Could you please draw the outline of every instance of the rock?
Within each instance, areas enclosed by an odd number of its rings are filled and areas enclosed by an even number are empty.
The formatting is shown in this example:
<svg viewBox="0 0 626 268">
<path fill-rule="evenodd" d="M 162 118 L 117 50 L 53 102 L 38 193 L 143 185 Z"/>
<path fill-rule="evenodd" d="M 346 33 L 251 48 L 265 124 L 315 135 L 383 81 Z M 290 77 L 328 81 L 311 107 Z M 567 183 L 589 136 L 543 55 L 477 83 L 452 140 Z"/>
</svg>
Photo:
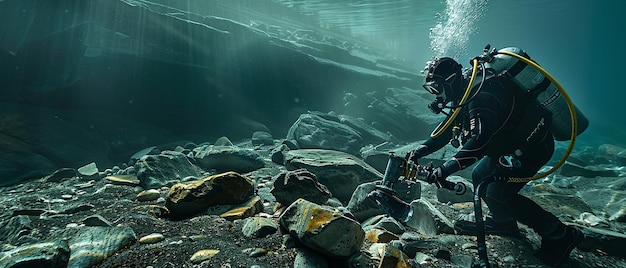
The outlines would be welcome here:
<svg viewBox="0 0 626 268">
<path fill-rule="evenodd" d="M 378 267 L 378 261 L 371 258 L 369 254 L 366 252 L 362 251 L 358 253 L 353 255 L 346 260 L 347 267 Z"/>
<path fill-rule="evenodd" d="M 406 225 L 419 231 L 419 232 L 427 237 L 433 237 L 438 235 L 441 233 L 445 233 L 454 234 L 454 224 L 430 203 L 428 201 L 421 199 L 417 199 L 410 203 L 410 204 L 413 209 L 413 214 L 406 224 Z"/>
<path fill-rule="evenodd" d="M 147 148 L 146 148 L 139 151 L 130 156 L 130 160 L 129 160 L 132 165 L 134 165 L 138 160 L 147 155 L 157 155 L 160 153 L 160 149 L 159 151 L 156 146 L 152 146 Z"/>
<path fill-rule="evenodd" d="M 389 153 L 387 152 L 379 152 L 374 150 L 368 151 L 363 151 L 363 149 L 360 153 L 364 160 L 364 161 L 373 167 L 380 172 L 384 174 L 389 158 Z"/>
<path fill-rule="evenodd" d="M 601 189 L 596 189 L 582 190 L 578 192 L 578 196 L 587 204 L 591 207 L 590 209 L 582 211 L 578 214 L 581 214 L 586 211 L 593 211 L 591 208 L 608 213 L 609 220 L 614 221 L 626 222 L 626 193 L 621 190 L 615 190 L 608 188 L 603 188 Z M 574 218 L 578 216 L 577 214 Z"/>
<path fill-rule="evenodd" d="M 381 181 L 375 181 L 373 182 L 369 182 L 359 185 L 352 195 L 346 208 L 361 222 L 376 215 L 384 213 L 378 205 L 371 199 L 366 196 L 375 189 L 376 185 L 381 183 Z M 400 180 L 392 186 L 396 196 L 408 203 L 421 197 L 421 184 L 413 181 L 405 180 Z"/>
<path fill-rule="evenodd" d="M 28 216 L 24 215 L 16 215 L 18 216 L 11 217 L 8 221 L 4 221 L 0 222 L 0 241 L 4 241 L 6 243 L 13 243 L 17 242 L 20 237 L 21 236 L 27 233 L 29 233 L 32 228 L 32 224 L 31 220 Z"/>
<path fill-rule="evenodd" d="M 185 218 L 201 212 L 212 206 L 219 205 L 231 205 L 240 204 L 250 199 L 254 193 L 254 182 L 248 178 L 234 172 L 227 172 L 207 177 L 203 179 L 184 183 L 178 183 L 171 187 L 166 199 L 166 206 L 170 213 L 170 216 L 174 218 Z"/>
<path fill-rule="evenodd" d="M 360 94 L 356 92 L 344 92 L 344 109 L 345 113 L 369 119 L 376 128 L 391 133 L 395 136 L 403 140 L 411 140 L 417 137 L 427 137 L 435 126 L 442 121 L 441 115 L 437 115 L 423 110 L 432 100 L 432 96 L 423 90 L 417 89 L 410 87 L 399 88 L 386 86 L 386 90 L 372 90 L 364 94 Z M 401 103 L 410 103 L 410 105 L 398 105 Z"/>
<path fill-rule="evenodd" d="M 257 195 L 245 203 L 235 208 L 220 214 L 220 218 L 221 217 L 227 220 L 245 219 L 263 211 L 263 205 L 261 200 Z"/>
<path fill-rule="evenodd" d="M 393 240 L 398 240 L 399 236 L 386 230 L 372 228 L 365 232 L 365 238 L 369 241 L 373 243 L 387 243 Z"/>
<path fill-rule="evenodd" d="M 252 258 L 260 257 L 263 256 L 267 255 L 269 251 L 268 250 L 264 248 L 259 248 L 255 247 L 253 248 L 247 248 L 242 250 L 242 254 L 243 253 Z"/>
<path fill-rule="evenodd" d="M 381 131 L 374 127 L 369 123 L 365 122 L 363 118 L 357 118 L 352 116 L 346 115 L 338 115 L 337 118 L 338 122 L 340 122 L 350 127 L 358 132 L 361 136 L 366 144 L 374 144 L 378 145 L 383 143 L 390 142 L 397 143 L 399 140 L 390 133 Z"/>
<path fill-rule="evenodd" d="M 158 155 L 146 155 L 139 159 L 134 166 L 137 171 L 137 177 L 140 181 L 140 185 L 145 189 L 158 188 L 165 186 L 170 186 L 178 182 L 183 178 L 190 176 L 196 177 L 201 175 L 201 170 L 190 162 L 184 154 L 172 151 L 165 151 Z"/>
<path fill-rule="evenodd" d="M 348 257 L 360 251 L 364 239 L 364 232 L 359 223 L 342 213 L 338 210 L 328 207 L 321 206 L 303 199 L 298 199 L 289 206 L 281 215 L 279 219 L 281 226 L 304 245 L 318 252 L 331 257 Z"/>
<path fill-rule="evenodd" d="M 285 164 L 285 160 L 284 153 L 290 150 L 287 145 L 283 144 L 281 144 L 281 145 L 271 150 L 271 158 L 272 162 L 280 165 L 284 165 Z"/>
<path fill-rule="evenodd" d="M 233 144 L 229 138 L 224 136 L 222 136 L 215 141 L 214 145 L 217 146 L 233 146 Z"/>
<path fill-rule="evenodd" d="M 114 175 L 110 176 L 106 176 L 104 179 L 113 184 L 118 185 L 138 186 L 142 183 L 141 182 L 135 175 Z"/>
<path fill-rule="evenodd" d="M 550 212 L 560 217 L 566 217 L 577 218 L 582 213 L 586 211 L 594 211 L 587 202 L 595 200 L 596 199 L 596 195 L 587 201 L 587 199 L 582 192 L 578 194 L 580 197 L 572 195 L 549 193 L 529 193 L 527 196 L 542 207 L 551 208 Z"/>
<path fill-rule="evenodd" d="M 336 150 L 356 155 L 364 144 L 362 138 L 358 132 L 345 124 L 325 119 L 317 115 L 311 114 L 302 114 L 296 122 L 290 128 L 287 135 L 287 139 L 296 141 L 300 148 L 311 149 L 321 149 Z"/>
<path fill-rule="evenodd" d="M 406 228 L 399 222 L 393 218 L 385 215 L 378 215 L 366 220 L 362 223 L 363 229 L 367 231 L 372 229 L 376 229 L 387 230 L 397 235 L 400 235 L 406 231 Z"/>
<path fill-rule="evenodd" d="M 565 163 L 560 169 L 559 174 L 565 176 L 581 176 L 589 178 L 602 177 L 618 177 L 618 172 L 611 170 L 590 166 L 586 167 L 582 166 L 569 162 L 565 162 Z"/>
<path fill-rule="evenodd" d="M 618 164 L 623 166 L 626 165 L 626 149 L 615 145 L 609 144 L 603 144 L 598 147 L 598 151 L 600 154 L 608 156 L 609 158 L 613 160 Z"/>
<path fill-rule="evenodd" d="M 285 157 L 285 166 L 288 170 L 292 170 L 304 168 L 316 174 L 318 182 L 324 185 L 331 191 L 332 195 L 341 201 L 342 203 L 347 204 L 356 188 L 363 183 L 382 179 L 382 175 L 372 167 L 353 155 L 337 151 L 314 149 L 299 149 L 286 152 Z"/>
<path fill-rule="evenodd" d="M 78 175 L 78 171 L 76 169 L 70 168 L 62 168 L 55 171 L 51 175 L 44 177 L 44 180 L 48 182 L 59 182 L 63 180 L 64 179 L 76 177 Z"/>
<path fill-rule="evenodd" d="M 156 189 L 148 189 L 138 193 L 136 197 L 137 201 L 152 201 L 157 200 L 160 196 L 160 191 Z"/>
<path fill-rule="evenodd" d="M 190 261 L 195 264 L 197 264 L 202 263 L 202 262 L 211 258 L 216 255 L 220 252 L 220 250 L 210 249 L 203 249 L 205 250 L 200 250 L 196 252 L 190 257 Z"/>
<path fill-rule="evenodd" d="M 283 140 L 282 145 L 283 145 L 287 146 L 288 150 L 292 150 L 301 149 L 298 145 L 296 141 L 294 140 Z"/>
<path fill-rule="evenodd" d="M 80 221 L 86 226 L 94 226 L 109 227 L 114 225 L 108 220 L 102 216 L 100 215 L 93 215 L 87 217 Z"/>
<path fill-rule="evenodd" d="M 195 148 L 192 152 L 193 158 L 199 167 L 206 170 L 211 170 L 213 169 L 219 172 L 234 171 L 240 173 L 250 172 L 264 167 L 264 163 L 258 153 L 249 149 L 243 149 L 233 146 L 219 146 L 206 145 Z"/>
<path fill-rule="evenodd" d="M 67 241 L 63 240 L 59 240 L 51 242 L 45 242 L 21 246 L 11 250 L 0 253 L 0 267 L 39 267 L 62 268 L 69 267 L 68 262 L 70 258 L 70 248 Z"/>
<path fill-rule="evenodd" d="M 91 163 L 81 167 L 77 170 L 79 174 L 83 177 L 90 179 L 97 177 L 99 171 L 97 166 L 96 163 L 93 162 Z"/>
<path fill-rule="evenodd" d="M 407 231 L 400 236 L 401 250 L 411 257 L 415 257 L 416 254 L 421 251 L 426 251 L 430 252 L 438 249 L 442 246 L 438 243 L 430 239 L 426 239 L 424 236 L 417 232 Z"/>
<path fill-rule="evenodd" d="M 384 268 L 407 267 L 411 267 L 408 263 L 409 257 L 404 253 L 397 248 L 389 244 L 375 243 L 370 248 L 370 252 L 372 252 L 374 257 L 380 259 L 379 268 Z"/>
<path fill-rule="evenodd" d="M 578 219 L 575 220 L 576 223 L 586 226 L 593 227 L 601 227 L 606 229 L 610 229 L 610 225 L 609 222 L 604 219 L 597 216 L 589 212 L 585 212 L 580 215 Z"/>
<path fill-rule="evenodd" d="M 588 251 L 599 250 L 608 254 L 609 255 L 618 257 L 622 258 L 626 258 L 626 251 L 624 251 L 623 245 L 626 245 L 626 234 L 615 232 L 614 231 L 577 225 L 583 232 L 586 238 L 577 246 L 580 248 Z"/>
<path fill-rule="evenodd" d="M 47 210 L 43 209 L 31 209 L 25 208 L 27 209 L 14 209 L 12 212 L 12 216 L 24 215 L 29 216 L 39 216 L 43 214 L 48 212 Z"/>
<path fill-rule="evenodd" d="M 296 169 L 298 170 L 289 171 L 279 174 L 276 178 L 272 179 L 274 182 L 271 192 L 275 197 L 277 202 L 285 205 L 289 205 L 298 198 L 302 198 L 317 204 L 324 204 L 331 196 L 331 194 L 327 187 L 318 182 L 315 174 L 305 169 Z"/>
<path fill-rule="evenodd" d="M 278 230 L 278 223 L 271 219 L 266 218 L 262 217 L 251 217 L 246 220 L 242 228 L 243 236 L 249 238 L 262 238 L 274 233 Z"/>
<path fill-rule="evenodd" d="M 67 240 L 71 251 L 69 261 L 67 267 L 90 267 L 100 262 L 117 251 L 135 242 L 137 239 L 133 230 L 129 227 L 81 227 L 61 230 L 52 234 L 50 240 Z"/>
<path fill-rule="evenodd" d="M 253 133 L 251 141 L 253 145 L 259 146 L 260 145 L 273 145 L 274 143 L 273 137 L 270 133 L 262 131 L 257 131 Z"/>
<path fill-rule="evenodd" d="M 86 203 L 84 204 L 71 204 L 59 212 L 59 214 L 73 214 L 84 211 L 88 211 L 95 208 L 94 204 Z"/>
<path fill-rule="evenodd" d="M 305 268 L 325 268 L 329 267 L 328 263 L 324 257 L 312 251 L 305 248 L 297 248 L 297 253 L 292 267 Z"/>
<path fill-rule="evenodd" d="M 165 240 L 165 238 L 163 234 L 157 233 L 153 233 L 142 237 L 138 240 L 139 243 L 144 244 L 154 244 Z"/>
</svg>

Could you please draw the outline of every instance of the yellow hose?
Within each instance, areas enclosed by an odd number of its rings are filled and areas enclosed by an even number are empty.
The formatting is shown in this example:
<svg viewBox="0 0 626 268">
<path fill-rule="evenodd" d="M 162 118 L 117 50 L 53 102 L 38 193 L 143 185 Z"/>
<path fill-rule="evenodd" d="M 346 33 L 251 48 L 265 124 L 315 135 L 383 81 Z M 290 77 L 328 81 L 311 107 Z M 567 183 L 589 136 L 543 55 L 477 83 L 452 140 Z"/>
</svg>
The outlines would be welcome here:
<svg viewBox="0 0 626 268">
<path fill-rule="evenodd" d="M 562 95 L 567 103 L 569 109 L 572 126 L 571 136 L 570 143 L 565 153 L 559 162 L 549 170 L 542 174 L 538 174 L 532 177 L 522 178 L 509 178 L 508 182 L 526 182 L 539 179 L 545 177 L 549 175 L 555 171 L 563 165 L 573 149 L 576 139 L 578 126 L 577 125 L 576 113 L 574 105 L 566 91 L 563 88 L 550 74 L 537 64 L 530 60 L 524 57 L 512 52 L 506 51 L 498 51 L 499 54 L 505 54 L 516 58 L 535 68 L 540 72 L 554 84 Z"/>
<path fill-rule="evenodd" d="M 431 134 L 431 138 L 436 138 L 440 136 L 450 125 L 458 115 L 460 112 L 464 103 L 470 94 L 477 71 L 478 64 L 478 60 L 474 58 L 473 63 L 473 69 L 471 78 L 463 97 L 462 98 L 453 113 L 445 122 L 439 125 L 442 127 L 437 127 Z"/>
</svg>

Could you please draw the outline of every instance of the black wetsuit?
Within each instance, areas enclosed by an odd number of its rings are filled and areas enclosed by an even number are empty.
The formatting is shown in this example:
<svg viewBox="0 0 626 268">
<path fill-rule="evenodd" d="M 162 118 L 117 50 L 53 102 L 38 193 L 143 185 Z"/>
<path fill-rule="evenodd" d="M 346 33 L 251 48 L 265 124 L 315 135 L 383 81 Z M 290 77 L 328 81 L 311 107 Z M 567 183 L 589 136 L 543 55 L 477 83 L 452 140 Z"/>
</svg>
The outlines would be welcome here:
<svg viewBox="0 0 626 268">
<path fill-rule="evenodd" d="M 460 125 L 466 134 L 462 149 L 453 157 L 441 166 L 448 175 L 465 168 L 479 161 L 472 171 L 472 179 L 475 186 L 489 176 L 506 176 L 520 178 L 532 177 L 548 162 L 554 151 L 554 140 L 549 130 L 549 115 L 531 101 L 530 96 L 517 88 L 509 78 L 493 77 L 485 81 L 479 93 L 466 105 L 454 125 Z M 495 221 L 502 222 L 518 221 L 532 228 L 540 235 L 545 235 L 555 230 L 560 223 L 557 217 L 543 209 L 534 202 L 518 193 L 526 183 L 494 182 L 489 184 L 481 196 L 490 208 L 490 215 Z M 453 136 L 451 127 L 439 137 L 427 140 L 417 151 L 418 158 L 438 150 L 447 144 Z M 517 149 L 522 155 L 515 157 L 522 163 L 520 168 L 504 168 L 497 163 L 500 156 L 514 154 Z"/>
</svg>

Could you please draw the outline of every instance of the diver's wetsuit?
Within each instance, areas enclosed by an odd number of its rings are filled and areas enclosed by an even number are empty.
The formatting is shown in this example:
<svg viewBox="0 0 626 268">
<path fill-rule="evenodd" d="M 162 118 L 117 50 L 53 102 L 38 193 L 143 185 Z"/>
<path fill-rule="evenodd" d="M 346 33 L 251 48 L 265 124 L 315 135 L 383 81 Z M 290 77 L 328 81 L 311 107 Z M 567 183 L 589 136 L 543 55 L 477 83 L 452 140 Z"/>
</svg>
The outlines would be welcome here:
<svg viewBox="0 0 626 268">
<path fill-rule="evenodd" d="M 446 173 L 450 174 L 467 167 L 479 161 L 472 171 L 472 179 L 475 186 L 489 176 L 509 176 L 519 178 L 532 177 L 548 162 L 554 151 L 554 141 L 548 127 L 549 122 L 545 121 L 540 124 L 535 121 L 528 123 L 528 118 L 541 118 L 541 107 L 526 108 L 534 104 L 527 94 L 523 93 L 507 78 L 494 77 L 485 81 L 479 93 L 463 108 L 465 115 L 456 120 L 463 123 L 464 133 L 467 133 L 467 139 L 459 152 L 442 166 Z M 480 195 L 489 207 L 491 216 L 496 222 L 509 222 L 516 220 L 532 228 L 542 236 L 554 232 L 560 223 L 557 217 L 546 211 L 531 200 L 517 193 L 526 183 L 492 182 Z M 417 149 L 417 157 L 421 157 L 436 151 L 446 145 L 452 137 L 451 127 L 437 138 L 428 140 Z M 503 168 L 497 163 L 500 156 L 513 154 L 516 149 L 522 150 L 522 156 L 515 157 L 522 163 L 520 168 Z"/>
</svg>

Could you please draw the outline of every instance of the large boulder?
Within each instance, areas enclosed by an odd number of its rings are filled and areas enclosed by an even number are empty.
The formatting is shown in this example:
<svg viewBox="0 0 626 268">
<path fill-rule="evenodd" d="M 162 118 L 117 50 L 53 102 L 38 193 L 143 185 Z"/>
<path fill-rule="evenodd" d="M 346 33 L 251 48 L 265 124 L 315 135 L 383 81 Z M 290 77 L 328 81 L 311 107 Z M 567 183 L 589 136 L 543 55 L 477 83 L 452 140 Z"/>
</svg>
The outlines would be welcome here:
<svg viewBox="0 0 626 268">
<path fill-rule="evenodd" d="M 233 205 L 240 204 L 249 200 L 253 197 L 254 191 L 254 181 L 235 172 L 227 172 L 203 178 L 205 179 L 176 184 L 172 186 L 166 197 L 166 206 L 172 218 L 185 218 L 201 212 L 212 206 L 219 205 Z"/>
<path fill-rule="evenodd" d="M 345 258 L 350 256 L 359 252 L 364 241 L 365 234 L 359 223 L 353 219 L 332 207 L 322 206 L 302 199 L 298 199 L 287 208 L 280 217 L 280 225 L 306 246 L 328 256 Z"/>
<path fill-rule="evenodd" d="M 245 173 L 259 169 L 264 167 L 264 163 L 258 153 L 250 149 L 245 149 L 234 146 L 203 145 L 193 149 L 192 156 L 198 166 L 206 170 L 215 170 L 219 172 L 223 172 L 232 171 L 240 173 Z"/>
<path fill-rule="evenodd" d="M 360 148 L 364 145 L 363 140 L 359 132 L 341 123 L 326 119 L 320 116 L 313 114 L 302 114 L 296 122 L 290 128 L 287 135 L 287 140 L 295 140 L 298 144 L 300 148 L 311 149 L 329 149 L 336 150 L 353 154 L 358 154 Z"/>
<path fill-rule="evenodd" d="M 318 182 L 315 174 L 305 169 L 297 169 L 299 170 L 288 171 L 280 174 L 273 179 L 274 183 L 271 192 L 275 197 L 277 202 L 285 205 L 289 205 L 297 199 L 302 198 L 317 204 L 324 204 L 331 196 L 331 194 L 327 187 Z"/>
<path fill-rule="evenodd" d="M 317 180 L 331 191 L 332 195 L 341 201 L 342 203 L 347 204 L 356 188 L 363 183 L 382 179 L 382 174 L 358 158 L 353 155 L 337 151 L 317 149 L 298 149 L 285 152 L 285 167 L 289 170 L 294 170 L 304 168 L 316 174 Z"/>
<path fill-rule="evenodd" d="M 140 181 L 140 185 L 146 189 L 159 188 L 165 186 L 170 186 L 181 181 L 183 178 L 191 176 L 193 177 L 200 176 L 203 171 L 191 163 L 184 154 L 174 151 L 165 151 L 157 155 L 146 155 L 142 157 L 136 162 L 134 167 L 137 172 L 137 177 Z"/>
</svg>

